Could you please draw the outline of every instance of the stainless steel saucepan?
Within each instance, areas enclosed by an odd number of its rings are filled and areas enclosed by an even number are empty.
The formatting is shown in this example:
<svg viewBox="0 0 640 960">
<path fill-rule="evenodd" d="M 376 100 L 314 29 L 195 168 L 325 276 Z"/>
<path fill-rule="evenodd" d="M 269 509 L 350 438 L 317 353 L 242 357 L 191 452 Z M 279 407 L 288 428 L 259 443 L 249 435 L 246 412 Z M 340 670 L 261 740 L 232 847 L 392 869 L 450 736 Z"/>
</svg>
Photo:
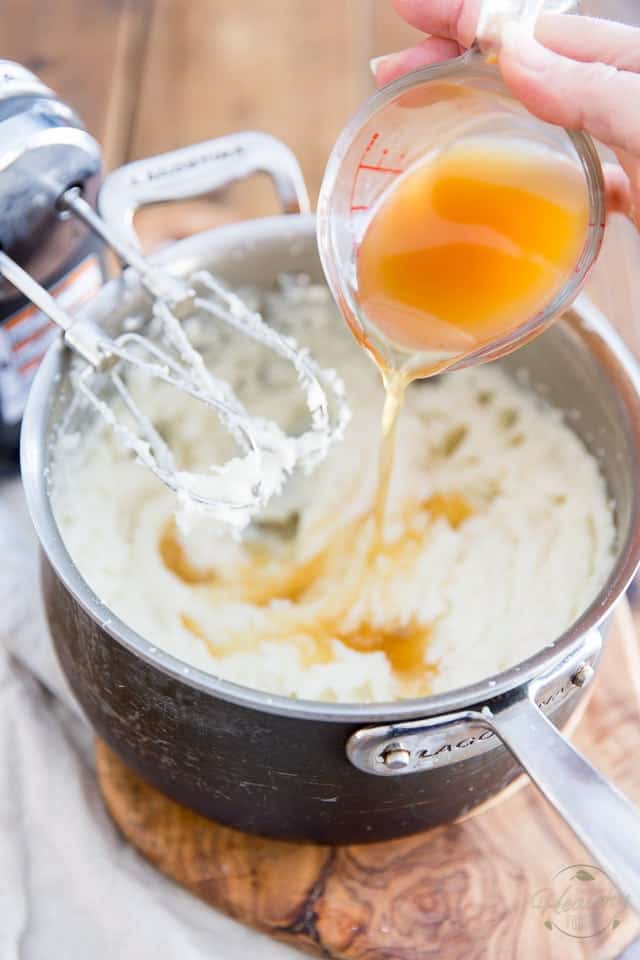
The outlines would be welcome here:
<svg viewBox="0 0 640 960">
<path fill-rule="evenodd" d="M 501 363 L 509 370 L 527 369 L 532 387 L 559 409 L 580 411 L 574 427 L 599 461 L 616 508 L 617 552 L 612 572 L 597 599 L 564 634 L 533 657 L 490 679 L 435 697 L 384 704 L 332 704 L 296 701 L 247 689 L 194 669 L 185 677 L 182 663 L 162 651 L 162 637 L 140 637 L 100 601 L 69 558 L 52 513 L 48 485 L 52 437 L 70 401 L 69 355 L 59 343 L 51 348 L 33 386 L 23 430 L 23 476 L 29 506 L 43 549 L 43 590 L 52 636 L 66 676 L 95 730 L 128 765 L 167 795 L 206 816 L 246 831 L 282 838 L 338 844 L 389 839 L 453 820 L 499 792 L 524 769 L 635 906 L 640 909 L 640 818 L 637 811 L 570 746 L 558 730 L 575 710 L 598 665 L 605 622 L 634 574 L 640 558 L 639 482 L 640 472 L 640 380 L 635 363 L 607 322 L 586 300 L 540 338 Z M 178 277 L 204 267 L 232 282 L 270 287 L 282 272 L 302 271 L 321 281 L 313 216 L 293 213 L 223 227 L 191 237 L 163 251 L 157 260 Z M 200 194 L 251 171 L 269 168 L 290 211 L 295 196 L 306 202 L 299 179 L 225 137 L 223 148 L 213 142 L 122 168 L 103 187 L 102 213 L 130 241 L 132 212 L 141 203 Z M 148 310 L 148 299 L 136 278 L 126 274 L 107 284 L 85 311 L 111 332 L 128 316 Z"/>
</svg>

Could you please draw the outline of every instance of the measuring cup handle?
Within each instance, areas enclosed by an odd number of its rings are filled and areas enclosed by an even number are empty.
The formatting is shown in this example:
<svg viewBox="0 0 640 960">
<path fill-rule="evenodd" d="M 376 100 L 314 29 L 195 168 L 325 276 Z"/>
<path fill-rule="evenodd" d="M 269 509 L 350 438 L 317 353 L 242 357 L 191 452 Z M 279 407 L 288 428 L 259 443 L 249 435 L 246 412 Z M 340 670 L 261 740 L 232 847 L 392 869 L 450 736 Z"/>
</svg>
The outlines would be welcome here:
<svg viewBox="0 0 640 960">
<path fill-rule="evenodd" d="M 118 231 L 127 242 L 139 247 L 139 241 L 133 226 L 133 218 L 137 209 L 148 204 L 191 198 L 206 194 L 258 172 L 266 173 L 272 178 L 285 213 L 309 212 L 309 198 L 301 170 L 294 154 L 287 146 L 270 135 L 259 132 L 242 132 L 195 144 L 178 150 L 133 162 L 123 166 L 109 175 L 102 185 L 98 202 L 101 215 L 111 228 Z"/>
</svg>

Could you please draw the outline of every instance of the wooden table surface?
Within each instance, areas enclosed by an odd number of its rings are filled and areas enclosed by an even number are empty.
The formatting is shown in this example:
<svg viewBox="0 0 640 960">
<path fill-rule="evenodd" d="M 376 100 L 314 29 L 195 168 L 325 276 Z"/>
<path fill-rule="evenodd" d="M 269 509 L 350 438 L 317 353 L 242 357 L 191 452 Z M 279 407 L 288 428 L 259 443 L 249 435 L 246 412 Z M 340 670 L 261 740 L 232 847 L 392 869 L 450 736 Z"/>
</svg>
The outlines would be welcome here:
<svg viewBox="0 0 640 960">
<path fill-rule="evenodd" d="M 5 0 L 0 17 L 1 55 L 23 62 L 79 111 L 89 129 L 104 145 L 107 168 L 139 157 L 241 129 L 264 129 L 285 140 L 297 153 L 315 200 L 328 152 L 342 125 L 373 86 L 367 62 L 371 56 L 409 44 L 418 34 L 399 20 L 385 0 L 253 0 L 237 3 L 224 0 L 64 0 L 44 4 L 38 0 Z M 239 191 L 233 209 L 246 215 L 274 210 L 274 199 L 263 186 Z"/>
</svg>

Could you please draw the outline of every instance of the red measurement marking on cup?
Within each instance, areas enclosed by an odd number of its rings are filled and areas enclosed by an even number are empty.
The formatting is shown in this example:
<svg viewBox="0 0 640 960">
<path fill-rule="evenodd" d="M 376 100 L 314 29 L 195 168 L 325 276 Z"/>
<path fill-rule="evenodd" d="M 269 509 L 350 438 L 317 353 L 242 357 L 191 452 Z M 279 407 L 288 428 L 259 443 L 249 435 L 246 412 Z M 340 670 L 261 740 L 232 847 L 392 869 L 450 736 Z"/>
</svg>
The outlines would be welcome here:
<svg viewBox="0 0 640 960">
<path fill-rule="evenodd" d="M 398 168 L 386 167 L 382 165 L 367 164 L 361 163 L 357 169 L 362 170 L 377 171 L 383 173 L 389 173 L 398 174 L 402 173 L 402 168 Z"/>
<path fill-rule="evenodd" d="M 353 181 L 350 199 L 350 212 L 366 211 L 370 204 L 355 204 L 355 199 L 359 176 L 364 171 L 386 175 L 397 175 L 403 172 L 403 166 L 393 166 L 386 162 L 390 150 L 386 147 L 381 150 L 381 162 L 370 161 L 369 155 L 378 142 L 380 137 L 379 132 L 374 132 L 363 150 L 358 163 Z M 399 160 L 404 160 L 405 153 L 399 155 Z"/>
</svg>

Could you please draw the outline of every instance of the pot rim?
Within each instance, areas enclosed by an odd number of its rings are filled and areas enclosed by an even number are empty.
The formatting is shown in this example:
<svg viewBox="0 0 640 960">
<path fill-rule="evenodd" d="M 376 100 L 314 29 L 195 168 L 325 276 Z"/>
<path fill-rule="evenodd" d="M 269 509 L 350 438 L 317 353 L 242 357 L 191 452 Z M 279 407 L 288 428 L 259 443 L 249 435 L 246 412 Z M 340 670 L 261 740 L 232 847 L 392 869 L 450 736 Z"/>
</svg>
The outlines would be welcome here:
<svg viewBox="0 0 640 960">
<path fill-rule="evenodd" d="M 49 349 L 34 379 L 23 420 L 21 443 L 22 478 L 29 512 L 41 545 L 55 573 L 86 613 L 119 644 L 158 670 L 182 684 L 240 706 L 285 717 L 333 722 L 346 721 L 362 724 L 412 719 L 462 711 L 520 688 L 561 661 L 588 631 L 598 627 L 623 595 L 640 563 L 640 491 L 636 490 L 628 533 L 611 574 L 589 607 L 563 634 L 528 658 L 505 671 L 451 691 L 417 699 L 372 703 L 334 703 L 294 699 L 248 688 L 186 665 L 137 633 L 112 612 L 90 588 L 71 559 L 55 521 L 48 490 L 47 428 L 51 397 L 66 350 L 61 340 L 56 340 Z M 640 476 L 640 369 L 631 353 L 600 312 L 583 300 L 588 316 L 575 325 L 582 337 L 592 339 L 600 361 L 619 389 L 634 442 L 634 476 Z M 197 257 L 203 244 L 213 251 L 216 239 L 227 244 L 246 241 L 248 230 L 255 242 L 265 235 L 284 234 L 293 240 L 315 234 L 315 216 L 289 214 L 225 225 L 178 241 L 154 257 L 154 262 L 168 265 L 177 274 L 192 268 L 191 257 Z M 120 277 L 108 282 L 83 312 L 85 316 L 123 287 Z"/>
</svg>

